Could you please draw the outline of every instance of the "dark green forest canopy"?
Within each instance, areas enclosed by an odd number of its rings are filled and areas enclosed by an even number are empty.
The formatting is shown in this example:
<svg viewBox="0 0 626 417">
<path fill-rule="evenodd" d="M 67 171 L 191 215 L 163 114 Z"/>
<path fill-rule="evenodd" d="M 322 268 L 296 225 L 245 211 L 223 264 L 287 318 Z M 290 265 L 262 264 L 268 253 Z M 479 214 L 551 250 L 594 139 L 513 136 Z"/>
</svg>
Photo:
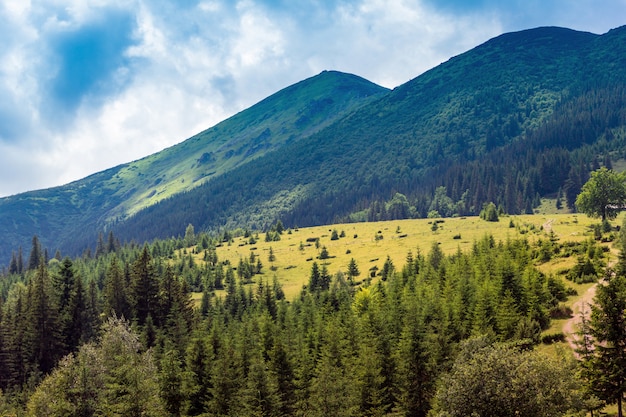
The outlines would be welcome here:
<svg viewBox="0 0 626 417">
<path fill-rule="evenodd" d="M 294 300 L 286 300 L 278 283 L 258 270 L 252 280 L 216 258 L 214 238 L 188 233 L 187 241 L 172 239 L 143 246 L 103 244 L 97 258 L 55 259 L 28 271 L 2 277 L 0 327 L 0 406 L 8 410 L 25 407 L 30 415 L 87 415 L 135 409 L 149 415 L 298 415 L 305 410 L 312 415 L 427 415 L 439 381 L 452 364 L 463 341 L 481 334 L 488 344 L 510 342 L 528 348 L 540 342 L 540 332 L 549 326 L 551 313 L 566 296 L 566 285 L 558 278 L 543 274 L 534 265 L 542 251 L 524 239 L 499 242 L 488 236 L 475 242 L 470 252 L 446 256 L 434 246 L 427 255 L 408 253 L 405 265 L 396 269 L 391 263 L 372 284 L 351 282 L 340 273 L 331 277 L 313 266 L 309 283 Z M 201 303 L 193 304 L 191 290 L 202 293 Z M 568 399 L 574 388 L 563 388 Z M 214 296 L 217 289 L 223 289 L 223 296 Z M 558 368 L 565 376 L 570 368 Z M 81 383 L 81 375 L 93 375 Z M 581 253 L 595 253 L 583 248 Z"/>
</svg>

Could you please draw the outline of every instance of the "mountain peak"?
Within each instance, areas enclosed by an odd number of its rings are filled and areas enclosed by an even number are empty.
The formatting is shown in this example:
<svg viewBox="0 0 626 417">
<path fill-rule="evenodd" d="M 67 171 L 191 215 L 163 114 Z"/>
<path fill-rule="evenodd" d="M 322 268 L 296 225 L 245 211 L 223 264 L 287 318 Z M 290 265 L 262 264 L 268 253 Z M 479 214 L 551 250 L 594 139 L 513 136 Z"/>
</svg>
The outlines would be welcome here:
<svg viewBox="0 0 626 417">
<path fill-rule="evenodd" d="M 582 43 L 589 42 L 600 36 L 589 32 L 576 31 L 571 29 L 553 26 L 545 26 L 515 32 L 505 33 L 486 42 L 477 48 L 498 46 L 503 47 L 519 47 L 530 46 L 545 48 L 562 48 L 580 47 Z"/>
</svg>

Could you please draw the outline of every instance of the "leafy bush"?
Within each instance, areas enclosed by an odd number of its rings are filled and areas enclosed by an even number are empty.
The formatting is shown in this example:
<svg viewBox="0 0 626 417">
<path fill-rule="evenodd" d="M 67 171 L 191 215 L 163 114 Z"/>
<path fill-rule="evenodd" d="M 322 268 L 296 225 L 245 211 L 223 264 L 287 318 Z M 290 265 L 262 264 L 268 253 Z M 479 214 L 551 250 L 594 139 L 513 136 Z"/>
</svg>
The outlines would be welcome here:
<svg viewBox="0 0 626 417">
<path fill-rule="evenodd" d="M 484 206 L 480 213 L 480 218 L 487 221 L 495 222 L 499 221 L 498 212 L 496 207 L 494 203 L 490 202 Z"/>
</svg>

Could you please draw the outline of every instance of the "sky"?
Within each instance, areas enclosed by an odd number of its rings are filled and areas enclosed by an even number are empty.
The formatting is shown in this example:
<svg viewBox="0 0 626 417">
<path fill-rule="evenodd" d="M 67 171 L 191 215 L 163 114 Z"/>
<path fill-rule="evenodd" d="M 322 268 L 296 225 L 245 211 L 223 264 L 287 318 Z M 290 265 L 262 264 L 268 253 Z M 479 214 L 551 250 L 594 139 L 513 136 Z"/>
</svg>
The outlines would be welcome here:
<svg viewBox="0 0 626 417">
<path fill-rule="evenodd" d="M 391 89 L 448 60 L 502 33 L 542 26 L 559 26 L 600 34 L 626 23 L 626 0 L 177 0 L 0 0 L 0 197 L 65 184 L 117 165 L 136 160 L 182 141 L 210 127 L 287 86 L 330 69 L 356 74 Z"/>
</svg>

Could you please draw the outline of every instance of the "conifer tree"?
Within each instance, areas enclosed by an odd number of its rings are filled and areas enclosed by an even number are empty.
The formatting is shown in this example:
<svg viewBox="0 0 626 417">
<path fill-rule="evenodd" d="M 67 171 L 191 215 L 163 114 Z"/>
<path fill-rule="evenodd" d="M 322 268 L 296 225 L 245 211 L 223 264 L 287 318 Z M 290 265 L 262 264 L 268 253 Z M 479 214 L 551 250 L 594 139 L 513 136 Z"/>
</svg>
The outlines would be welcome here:
<svg viewBox="0 0 626 417">
<path fill-rule="evenodd" d="M 98 235 L 97 245 L 96 246 L 95 257 L 97 258 L 106 254 L 106 251 L 104 242 L 104 238 L 102 233 L 101 231 Z"/>
<path fill-rule="evenodd" d="M 590 335 L 593 339 L 594 353 L 583 358 L 585 363 L 584 374 L 593 393 L 599 398 L 609 404 L 617 404 L 619 417 L 623 416 L 622 406 L 624 394 L 626 390 L 626 277 L 619 274 L 608 277 L 606 285 L 598 285 L 594 302 L 591 306 L 591 316 L 588 327 Z"/>
<path fill-rule="evenodd" d="M 155 320 L 154 314 L 158 312 L 158 306 L 159 302 L 158 295 L 158 283 L 153 263 L 147 245 L 145 245 L 139 256 L 133 264 L 131 271 L 130 298 L 132 302 L 132 308 L 133 314 L 139 325 L 143 325 L 147 319 L 148 315 L 152 315 Z"/>
<path fill-rule="evenodd" d="M 211 365 L 214 359 L 212 352 L 203 339 L 196 337 L 191 341 L 186 354 L 186 378 L 184 383 L 184 387 L 186 399 L 186 405 L 187 415 L 191 416 L 195 416 L 203 414 L 207 411 L 207 407 L 211 399 L 212 391 L 213 387 L 211 373 Z"/>
<path fill-rule="evenodd" d="M 356 387 L 351 382 L 351 375 L 349 371 L 349 359 L 342 344 L 343 336 L 337 319 L 328 323 L 326 327 L 325 339 L 320 349 L 319 359 L 316 366 L 314 377 L 312 381 L 309 401 L 312 408 L 310 415 L 315 417 L 330 416 L 352 416 L 358 408 Z"/>
<path fill-rule="evenodd" d="M 113 233 L 113 231 L 109 231 L 106 246 L 106 253 L 112 253 L 117 251 L 120 246 L 119 242 L 115 237 Z"/>
<path fill-rule="evenodd" d="M 118 258 L 114 255 L 111 259 L 110 263 L 106 271 L 105 276 L 103 292 L 104 311 L 107 316 L 115 315 L 118 317 L 131 318 L 130 308 L 127 296 L 127 286 L 125 281 L 124 272 L 120 266 Z"/>
<path fill-rule="evenodd" d="M 38 238 L 35 234 L 32 239 L 31 250 L 29 257 L 28 264 L 28 270 L 36 270 L 39 266 L 39 265 L 43 260 L 43 256 L 41 252 L 41 246 Z"/>
<path fill-rule="evenodd" d="M 77 277 L 71 290 L 69 302 L 62 316 L 62 326 L 63 340 L 67 351 L 72 352 L 78 349 L 79 345 L 86 342 L 90 339 L 90 333 L 95 325 L 90 319 L 89 315 L 90 311 L 87 307 L 86 291 L 84 290 L 82 278 Z"/>
<path fill-rule="evenodd" d="M 414 304 L 409 308 L 413 311 L 407 315 L 398 348 L 397 355 L 400 380 L 399 385 L 399 410 L 406 416 L 426 417 L 430 407 L 430 400 L 433 394 L 435 381 L 433 365 L 427 343 L 427 336 L 424 324 L 418 313 L 419 309 Z"/>
<path fill-rule="evenodd" d="M 270 355 L 270 368 L 276 381 L 277 395 L 277 407 L 278 415 L 286 416 L 293 415 L 296 398 L 296 391 L 295 376 L 292 363 L 289 358 L 288 353 L 281 338 L 277 337 Z"/>
<path fill-rule="evenodd" d="M 329 273 L 326 265 L 322 265 L 321 269 L 318 283 L 318 287 L 321 291 L 325 291 L 329 290 L 332 277 L 331 277 Z"/>
<path fill-rule="evenodd" d="M 251 361 L 247 375 L 245 386 L 241 389 L 239 408 L 243 410 L 243 415 L 254 417 L 269 417 L 278 415 L 280 400 L 277 390 L 276 383 L 271 377 L 267 369 L 266 364 L 261 355 L 257 353 L 252 355 Z"/>
<path fill-rule="evenodd" d="M 165 410 L 169 416 L 176 417 L 181 416 L 183 406 L 184 398 L 182 383 L 183 378 L 182 371 L 182 367 L 178 352 L 173 349 L 168 349 L 163 356 L 161 360 L 160 385 L 160 396 L 163 400 Z"/>
<path fill-rule="evenodd" d="M 9 274 L 17 274 L 18 272 L 18 266 L 16 253 L 13 250 L 12 255 L 12 257 L 9 265 L 9 269 L 8 270 Z"/>
<path fill-rule="evenodd" d="M 354 258 L 351 258 L 349 262 L 347 272 L 348 278 L 351 284 L 354 284 L 354 277 L 355 279 L 360 273 L 359 269 L 356 262 Z"/>
<path fill-rule="evenodd" d="M 29 339 L 27 335 L 29 324 L 27 289 L 21 282 L 12 287 L 8 294 L 6 303 L 4 305 L 2 320 L 0 324 L 0 337 L 2 340 L 2 349 L 0 352 L 0 362 L 5 371 L 0 376 L 0 387 L 22 386 L 26 381 L 31 371 L 30 362 L 32 355 L 32 344 L 28 343 Z"/>
<path fill-rule="evenodd" d="M 309 279 L 308 288 L 310 292 L 314 293 L 318 291 L 320 280 L 320 274 L 319 267 L 317 263 L 318 262 L 313 262 Z"/>
<path fill-rule="evenodd" d="M 24 260 L 22 247 L 20 246 L 18 250 L 17 263 L 17 273 L 21 274 L 22 273 L 24 272 Z"/>
<path fill-rule="evenodd" d="M 28 286 L 28 315 L 29 319 L 28 328 L 25 338 L 32 350 L 32 362 L 40 372 L 46 374 L 53 369 L 61 355 L 62 339 L 59 330 L 59 319 L 52 295 L 52 290 L 48 270 L 42 261 Z"/>
</svg>

